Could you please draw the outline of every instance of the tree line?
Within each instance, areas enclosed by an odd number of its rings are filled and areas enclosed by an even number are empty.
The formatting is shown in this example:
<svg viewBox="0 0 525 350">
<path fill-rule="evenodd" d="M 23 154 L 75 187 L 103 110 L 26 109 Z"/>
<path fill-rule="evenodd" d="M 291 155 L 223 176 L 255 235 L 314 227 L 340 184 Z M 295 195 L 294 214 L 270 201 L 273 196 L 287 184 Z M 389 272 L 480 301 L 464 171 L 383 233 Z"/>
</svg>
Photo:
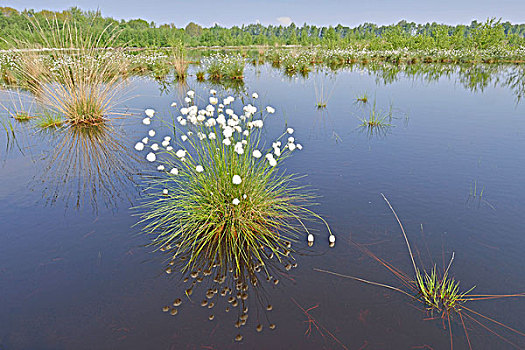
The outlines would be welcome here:
<svg viewBox="0 0 525 350">
<path fill-rule="evenodd" d="M 494 19 L 479 22 L 475 20 L 467 25 L 450 25 L 434 23 L 419 24 L 402 20 L 395 24 L 381 26 L 371 23 L 365 23 L 355 27 L 350 27 L 341 25 L 324 27 L 305 24 L 298 26 L 293 23 L 287 26 L 251 24 L 228 28 L 217 25 L 207 28 L 191 22 L 184 27 L 178 27 L 173 23 L 160 25 L 140 19 L 124 20 L 117 20 L 110 17 L 103 17 L 99 11 L 84 11 L 76 7 L 57 12 L 45 10 L 40 11 L 28 10 L 20 11 L 7 7 L 0 7 L 0 37 L 4 39 L 0 43 L 1 48 L 13 47 L 19 39 L 25 42 L 39 41 L 38 37 L 35 33 L 34 23 L 38 23 L 43 31 L 51 30 L 50 21 L 61 25 L 65 22 L 74 23 L 79 29 L 110 36 L 103 30 L 109 26 L 120 31 L 118 38 L 114 44 L 145 48 L 166 47 L 183 44 L 187 46 L 213 46 L 288 45 L 340 47 L 355 47 L 378 50 L 407 48 L 412 49 L 486 49 L 498 47 L 511 48 L 525 46 L 525 24 L 513 24 Z"/>
</svg>

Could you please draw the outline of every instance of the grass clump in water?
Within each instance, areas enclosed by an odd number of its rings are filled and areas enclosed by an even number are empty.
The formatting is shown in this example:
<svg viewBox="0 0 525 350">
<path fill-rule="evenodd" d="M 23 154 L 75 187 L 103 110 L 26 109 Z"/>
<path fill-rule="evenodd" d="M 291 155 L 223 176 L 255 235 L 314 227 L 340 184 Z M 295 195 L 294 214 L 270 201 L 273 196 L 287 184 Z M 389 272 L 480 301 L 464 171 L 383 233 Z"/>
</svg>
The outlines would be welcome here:
<svg viewBox="0 0 525 350">
<path fill-rule="evenodd" d="M 40 44 L 17 41 L 17 47 L 32 50 L 30 54 L 21 54 L 16 70 L 29 85 L 37 100 L 44 108 L 64 116 L 69 125 L 93 125 L 102 123 L 112 116 L 119 115 L 114 109 L 119 100 L 126 80 L 122 73 L 127 71 L 128 60 L 123 59 L 120 51 L 112 48 L 113 44 L 120 33 L 109 26 L 100 32 L 89 26 L 82 28 L 74 23 L 67 22 L 60 24 L 56 21 L 48 21 L 43 24 L 31 19 L 32 26 Z M 55 48 L 47 51 L 46 48 Z"/>
<path fill-rule="evenodd" d="M 145 233 L 153 235 L 152 245 L 170 253 L 172 261 L 186 256 L 183 273 L 197 269 L 207 270 L 216 265 L 220 275 L 235 274 L 253 281 L 258 268 L 266 271 L 264 260 L 272 256 L 279 261 L 288 258 L 292 254 L 291 242 L 297 242 L 300 232 L 309 233 L 304 222 L 310 219 L 318 219 L 325 223 L 323 219 L 308 208 L 313 197 L 296 184 L 297 177 L 278 171 L 284 159 L 303 147 L 293 137 L 294 130 L 290 127 L 267 148 L 262 141 L 262 130 L 265 118 L 276 111 L 268 106 L 263 112 L 251 104 L 243 105 L 241 113 L 236 114 L 233 110 L 236 99 L 230 96 L 222 101 L 223 108 L 218 105 L 219 101 L 213 92 L 206 107 L 200 110 L 194 103 L 194 91 L 188 91 L 189 105 L 180 109 L 180 116 L 173 128 L 180 134 L 165 137 L 160 144 L 145 138 L 134 147 L 139 151 L 150 147 L 146 159 L 151 162 L 155 162 L 160 173 L 151 177 L 145 202 L 140 208 L 144 212 L 141 217 Z M 155 137 L 156 131 L 150 130 L 149 137 Z"/>
</svg>

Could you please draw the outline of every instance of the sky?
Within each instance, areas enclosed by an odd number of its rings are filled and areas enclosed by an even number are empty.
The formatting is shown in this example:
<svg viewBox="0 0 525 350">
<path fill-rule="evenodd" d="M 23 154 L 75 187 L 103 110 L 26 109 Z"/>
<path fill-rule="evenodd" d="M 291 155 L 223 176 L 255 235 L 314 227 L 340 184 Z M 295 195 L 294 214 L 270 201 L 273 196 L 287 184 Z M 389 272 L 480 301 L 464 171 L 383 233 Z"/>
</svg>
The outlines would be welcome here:
<svg viewBox="0 0 525 350">
<path fill-rule="evenodd" d="M 324 26 L 341 24 L 349 26 L 354 26 L 367 22 L 379 24 L 392 24 L 404 19 L 410 22 L 422 23 L 431 22 L 450 24 L 468 24 L 473 20 L 483 21 L 493 17 L 514 23 L 525 23 L 525 0 L 358 0 L 204 0 L 77 0 L 2 0 L 0 6 L 6 6 L 18 9 L 35 9 L 62 10 L 75 6 L 85 10 L 101 10 L 103 16 L 126 20 L 140 18 L 160 24 L 172 23 L 181 28 L 191 21 L 207 27 L 216 24 L 228 27 L 259 22 L 265 25 L 287 25 L 292 22 L 300 26 L 304 23 Z"/>
</svg>

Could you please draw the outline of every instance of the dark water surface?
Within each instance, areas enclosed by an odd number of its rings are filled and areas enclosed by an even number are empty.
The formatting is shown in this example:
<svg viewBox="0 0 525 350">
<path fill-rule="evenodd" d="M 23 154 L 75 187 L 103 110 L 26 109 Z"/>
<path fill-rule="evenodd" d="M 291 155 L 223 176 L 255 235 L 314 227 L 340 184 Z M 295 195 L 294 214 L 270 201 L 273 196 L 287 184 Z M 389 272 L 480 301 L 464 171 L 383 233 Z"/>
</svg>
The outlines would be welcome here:
<svg viewBox="0 0 525 350">
<path fill-rule="evenodd" d="M 130 207 L 138 202 L 140 193 L 118 169 L 103 169 L 110 179 L 121 178 L 118 187 L 92 195 L 72 179 L 62 180 L 63 172 L 72 172 L 53 162 L 53 152 L 64 137 L 38 133 L 29 127 L 17 125 L 19 145 L 2 154 L 0 173 L 0 349 L 227 349 L 231 348 L 274 349 L 342 349 L 341 343 L 349 349 L 449 349 L 449 332 L 440 319 L 429 320 L 420 304 L 392 291 L 313 271 L 319 268 L 399 286 L 399 282 L 381 265 L 357 249 L 349 240 L 367 245 L 372 252 L 412 276 L 411 264 L 401 232 L 380 193 L 384 193 L 390 200 L 404 224 L 414 249 L 429 269 L 434 261 L 440 269 L 454 251 L 456 256 L 451 271 L 465 291 L 475 285 L 474 294 L 507 294 L 525 292 L 525 185 L 525 108 L 510 88 L 489 86 L 482 91 L 467 90 L 455 74 L 430 82 L 403 77 L 386 86 L 365 71 L 341 71 L 336 74 L 312 73 L 308 79 L 283 77 L 281 73 L 269 67 L 246 68 L 245 91 L 259 93 L 261 106 L 272 105 L 278 110 L 266 122 L 269 140 L 282 131 L 285 123 L 293 127 L 304 149 L 285 162 L 289 172 L 309 175 L 302 181 L 314 187 L 320 197 L 316 211 L 327 219 L 338 239 L 335 248 L 328 248 L 327 233 L 322 228 L 312 249 L 300 246 L 305 255 L 297 255 L 298 266 L 276 286 L 265 285 L 264 294 L 274 308 L 266 317 L 278 327 L 271 331 L 265 319 L 263 333 L 257 333 L 255 313 L 241 330 L 245 340 L 237 344 L 234 313 L 225 313 L 223 303 L 214 308 L 215 320 L 209 321 L 210 310 L 199 305 L 207 287 L 195 291 L 192 304 L 186 297 L 176 317 L 162 312 L 161 308 L 183 294 L 185 285 L 163 273 L 164 257 L 148 249 Z M 159 116 L 168 117 L 172 100 L 180 102 L 187 88 L 169 86 L 161 91 L 157 82 L 139 77 L 131 83 L 133 99 L 124 104 L 137 115 L 117 122 L 123 145 L 129 149 L 150 129 L 140 123 L 144 108 L 155 108 Z M 518 330 L 525 331 L 525 298 L 471 302 L 468 307 Z M 369 109 L 355 103 L 355 98 L 367 91 L 370 106 L 376 100 L 376 108 L 388 111 L 392 105 L 392 126 L 372 135 L 358 126 Z M 513 347 L 476 323 L 467 322 L 471 342 L 474 349 L 504 349 Z M 468 348 L 461 323 L 456 317 L 452 324 L 454 348 Z M 478 317 L 485 325 L 521 347 L 525 347 L 525 337 L 517 336 Z M 211 85 L 190 80 L 187 85 L 205 99 Z M 328 102 L 325 110 L 316 110 L 316 92 L 323 89 Z M 319 330 L 293 301 L 309 311 L 319 325 Z M 134 161 L 124 151 L 121 158 L 134 165 Z M 152 165 L 139 163 L 137 167 L 147 169 Z M 151 125 L 163 136 L 160 125 Z M 6 142 L 3 134 L 0 139 L 3 148 Z M 476 186 L 477 197 L 470 196 Z"/>
</svg>

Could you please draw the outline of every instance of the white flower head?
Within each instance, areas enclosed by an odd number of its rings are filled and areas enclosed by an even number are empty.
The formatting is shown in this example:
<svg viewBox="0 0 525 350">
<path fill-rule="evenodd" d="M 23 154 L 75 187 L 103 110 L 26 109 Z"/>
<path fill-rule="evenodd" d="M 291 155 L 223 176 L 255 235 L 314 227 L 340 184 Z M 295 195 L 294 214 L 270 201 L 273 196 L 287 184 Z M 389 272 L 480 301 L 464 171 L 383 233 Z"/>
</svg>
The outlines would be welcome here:
<svg viewBox="0 0 525 350">
<path fill-rule="evenodd" d="M 148 137 L 144 137 L 141 141 L 142 143 L 147 144 L 149 140 Z"/>
<path fill-rule="evenodd" d="M 303 146 L 302 145 L 298 143 L 297 146 L 296 144 L 297 149 L 302 150 Z"/>
<path fill-rule="evenodd" d="M 238 198 L 234 198 L 236 199 L 233 199 L 232 204 L 237 205 L 241 202 L 240 201 Z"/>
<path fill-rule="evenodd" d="M 187 92 L 187 96 L 191 98 L 194 98 L 195 94 L 196 93 L 192 90 L 190 90 Z"/>
<path fill-rule="evenodd" d="M 184 101 L 189 104 L 190 102 L 191 104 L 191 100 L 192 101 L 190 97 L 186 97 L 185 96 Z"/>
<path fill-rule="evenodd" d="M 156 143 L 155 143 L 151 145 L 151 149 L 154 151 L 158 151 L 159 149 L 159 145 Z"/>
<path fill-rule="evenodd" d="M 147 154 L 146 159 L 150 162 L 154 162 L 156 160 L 156 156 L 155 153 L 151 152 Z"/>
<path fill-rule="evenodd" d="M 273 107 L 269 106 L 268 107 L 267 105 L 266 110 L 269 114 L 271 114 L 275 113 L 275 109 Z"/>
<path fill-rule="evenodd" d="M 336 239 L 335 235 L 331 234 L 329 237 L 329 243 L 333 243 L 331 244 L 335 243 Z"/>
<path fill-rule="evenodd" d="M 224 138 L 226 139 L 223 139 L 222 143 L 227 146 L 230 146 L 231 144 L 231 140 L 228 138 Z"/>
<path fill-rule="evenodd" d="M 134 147 L 136 149 L 134 150 L 141 151 L 143 150 L 145 146 L 144 143 L 140 142 L 137 142 Z"/>
<path fill-rule="evenodd" d="M 240 176 L 238 175 L 234 175 L 232 179 L 233 184 L 238 185 L 242 182 L 242 180 Z"/>
<path fill-rule="evenodd" d="M 210 94 L 212 95 L 216 95 L 217 93 L 217 91 L 213 89 L 210 89 Z"/>
<path fill-rule="evenodd" d="M 208 136 L 209 139 L 211 140 L 215 140 L 216 138 L 216 137 L 215 133 L 211 132 L 210 132 Z"/>
<path fill-rule="evenodd" d="M 159 165 L 157 168 L 158 171 L 162 171 L 165 170 L 165 166 L 163 165 Z"/>
<path fill-rule="evenodd" d="M 253 98 L 256 99 L 259 97 L 257 93 L 255 91 L 252 95 Z"/>
<path fill-rule="evenodd" d="M 176 107 L 177 105 L 177 103 L 176 102 L 172 102 L 171 105 L 171 107 Z"/>
<path fill-rule="evenodd" d="M 181 139 L 182 141 L 186 141 L 188 138 L 188 136 L 186 135 L 181 135 Z"/>
<path fill-rule="evenodd" d="M 289 134 L 293 134 L 294 130 L 293 128 L 287 128 L 286 132 Z"/>
<path fill-rule="evenodd" d="M 173 147 L 172 146 L 168 146 L 167 145 L 166 150 L 169 151 L 173 150 Z"/>
<path fill-rule="evenodd" d="M 201 165 L 197 165 L 195 169 L 198 173 L 200 173 L 204 171 L 204 169 Z"/>
<path fill-rule="evenodd" d="M 151 123 L 151 119 L 148 117 L 147 117 L 143 119 L 142 122 L 144 125 L 150 125 Z"/>
<path fill-rule="evenodd" d="M 184 158 L 186 155 L 186 151 L 182 149 L 180 149 L 176 152 L 176 156 L 179 158 Z"/>
<path fill-rule="evenodd" d="M 263 155 L 262 154 L 259 150 L 255 149 L 257 150 L 254 150 L 252 154 L 254 156 L 252 157 L 259 158 Z"/>
<path fill-rule="evenodd" d="M 152 118 L 154 116 L 155 112 L 155 110 L 153 109 L 147 109 L 144 111 L 147 117 Z"/>
<path fill-rule="evenodd" d="M 163 189 L 163 194 L 166 195 L 168 194 L 168 189 Z"/>
<path fill-rule="evenodd" d="M 170 174 L 177 175 L 178 175 L 179 172 L 177 168 L 173 168 L 170 170 Z"/>
<path fill-rule="evenodd" d="M 150 137 L 154 137 L 156 133 L 155 130 L 151 129 L 153 130 L 149 130 L 148 134 Z"/>
<path fill-rule="evenodd" d="M 277 165 L 277 161 L 273 158 L 270 158 L 269 161 L 270 166 L 275 167 Z"/>
</svg>

